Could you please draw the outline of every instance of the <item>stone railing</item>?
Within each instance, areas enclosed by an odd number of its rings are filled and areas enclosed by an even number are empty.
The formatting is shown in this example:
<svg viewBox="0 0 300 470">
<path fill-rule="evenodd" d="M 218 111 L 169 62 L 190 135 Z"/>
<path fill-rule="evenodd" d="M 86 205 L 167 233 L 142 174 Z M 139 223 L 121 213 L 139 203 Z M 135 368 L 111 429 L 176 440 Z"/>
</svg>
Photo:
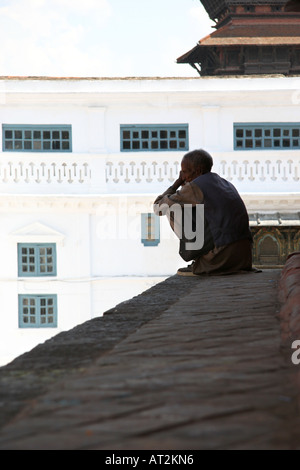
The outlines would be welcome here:
<svg viewBox="0 0 300 470">
<path fill-rule="evenodd" d="M 300 192 L 300 152 L 267 152 L 238 152 L 218 153 L 214 154 L 214 163 L 213 170 L 221 176 L 230 181 L 241 191 L 250 192 L 254 191 L 287 192 Z M 170 157 L 166 155 L 163 159 L 160 154 L 157 158 L 151 154 L 142 157 L 120 158 L 107 159 L 106 166 L 106 181 L 109 188 L 134 188 L 142 187 L 144 191 L 151 191 L 151 187 L 166 187 L 174 181 L 180 170 L 181 157 Z"/>
<path fill-rule="evenodd" d="M 80 183 L 86 182 L 90 177 L 90 172 L 88 163 L 84 163 L 80 164 L 76 163 L 56 163 L 58 162 L 47 163 L 43 162 L 39 163 L 31 162 L 27 164 L 23 162 L 14 163 L 9 161 L 5 164 L 0 164 L 0 179 L 1 183 L 7 183 L 12 182 L 17 183 L 21 182 L 30 183 L 68 183 L 70 184 L 75 182 Z"/>
<path fill-rule="evenodd" d="M 106 166 L 106 181 L 109 183 L 129 183 L 133 184 L 148 183 L 148 184 L 155 183 L 162 183 L 166 184 L 168 182 L 172 183 L 179 173 L 180 167 L 180 160 L 176 159 L 167 161 L 152 157 L 148 160 L 144 159 L 127 160 L 123 159 L 118 161 L 107 161 Z"/>
<path fill-rule="evenodd" d="M 163 190 L 172 184 L 179 174 L 182 154 L 174 153 L 147 153 L 127 154 L 114 154 L 45 154 L 39 155 L 14 153 L 7 156 L 2 153 L 0 161 L 0 193 L 30 193 L 37 194 L 41 192 L 51 194 L 62 193 L 95 194 L 124 193 L 155 193 Z M 213 154 L 214 162 L 213 170 L 221 176 L 230 181 L 242 192 L 300 192 L 300 152 L 270 152 L 226 152 Z"/>
<path fill-rule="evenodd" d="M 90 158 L 73 157 L 72 154 L 59 155 L 45 154 L 39 156 L 30 154 L 26 155 L 14 154 L 4 158 L 2 153 L 0 161 L 0 193 L 11 192 L 19 193 L 26 192 L 30 192 L 37 193 L 43 189 L 47 188 L 46 192 L 69 192 L 75 186 L 82 187 L 82 191 L 85 192 L 91 181 L 91 165 Z"/>
<path fill-rule="evenodd" d="M 286 160 L 281 158 L 264 158 L 259 160 L 250 161 L 250 159 L 234 160 L 229 161 L 221 160 L 219 164 L 219 174 L 228 180 L 249 181 L 274 182 L 279 181 L 285 182 L 292 181 L 299 182 L 300 178 L 300 158 L 294 160 L 290 159 Z"/>
</svg>

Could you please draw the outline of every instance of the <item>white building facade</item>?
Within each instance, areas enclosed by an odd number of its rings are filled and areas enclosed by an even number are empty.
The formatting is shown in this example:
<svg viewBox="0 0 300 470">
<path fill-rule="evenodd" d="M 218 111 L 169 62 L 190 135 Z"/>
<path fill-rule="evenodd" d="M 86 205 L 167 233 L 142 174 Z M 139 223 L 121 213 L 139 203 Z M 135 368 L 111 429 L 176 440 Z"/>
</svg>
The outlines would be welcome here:
<svg viewBox="0 0 300 470">
<path fill-rule="evenodd" d="M 300 79 L 296 77 L 261 77 L 174 79 L 56 79 L 4 78 L 0 80 L 0 128 L 2 143 L 0 165 L 0 249 L 2 261 L 0 271 L 0 357 L 3 363 L 62 331 L 102 314 L 105 310 L 104 297 L 110 294 L 105 279 L 172 275 L 184 263 L 178 255 L 178 242 L 165 219 L 154 216 L 152 207 L 155 197 L 170 186 L 179 173 L 182 156 L 189 150 L 204 148 L 215 158 L 213 170 L 232 182 L 238 189 L 247 207 L 255 232 L 257 257 L 269 264 L 279 264 L 289 252 L 300 248 L 299 218 L 300 206 Z M 287 226 L 289 231 L 279 231 Z"/>
</svg>

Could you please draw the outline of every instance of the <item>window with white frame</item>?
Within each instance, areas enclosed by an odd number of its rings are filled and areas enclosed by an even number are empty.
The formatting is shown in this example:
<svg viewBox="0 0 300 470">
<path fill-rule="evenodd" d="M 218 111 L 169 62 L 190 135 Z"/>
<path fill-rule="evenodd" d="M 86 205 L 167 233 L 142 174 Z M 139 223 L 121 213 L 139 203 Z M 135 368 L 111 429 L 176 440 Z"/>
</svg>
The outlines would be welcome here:
<svg viewBox="0 0 300 470">
<path fill-rule="evenodd" d="M 160 241 L 160 218 L 156 214 L 150 213 L 142 213 L 141 216 L 141 240 L 144 246 L 157 246 Z"/>
<path fill-rule="evenodd" d="M 19 328 L 57 328 L 57 294 L 19 294 Z"/>
<path fill-rule="evenodd" d="M 72 152 L 72 134 L 70 125 L 16 125 L 2 124 L 2 147 L 4 152 Z"/>
<path fill-rule="evenodd" d="M 121 141 L 121 151 L 129 151 L 133 152 L 142 151 L 185 151 L 189 149 L 188 124 L 171 124 L 167 125 L 120 125 Z"/>
<path fill-rule="evenodd" d="M 234 123 L 234 150 L 257 150 L 270 149 L 274 150 L 278 149 L 291 150 L 300 148 L 300 123 Z"/>
</svg>

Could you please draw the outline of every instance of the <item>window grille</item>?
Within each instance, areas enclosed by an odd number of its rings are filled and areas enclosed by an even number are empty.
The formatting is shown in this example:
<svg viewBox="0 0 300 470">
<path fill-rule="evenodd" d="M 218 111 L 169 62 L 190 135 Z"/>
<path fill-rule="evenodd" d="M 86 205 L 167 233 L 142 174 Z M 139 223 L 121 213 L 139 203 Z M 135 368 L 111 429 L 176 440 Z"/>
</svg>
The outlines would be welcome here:
<svg viewBox="0 0 300 470">
<path fill-rule="evenodd" d="M 300 123 L 288 123 L 256 124 L 249 123 L 247 124 L 234 124 L 234 150 L 240 150 L 283 149 L 287 150 L 290 149 L 300 149 Z"/>
<path fill-rule="evenodd" d="M 19 328 L 53 328 L 57 327 L 57 297 L 55 294 L 49 295 L 27 295 L 19 294 Z"/>
<path fill-rule="evenodd" d="M 72 152 L 72 145 L 71 126 L 62 126 L 18 125 L 8 125 L 6 124 L 2 126 L 3 144 L 3 152 L 11 152 Z"/>
<path fill-rule="evenodd" d="M 188 140 L 188 124 L 182 125 L 121 125 L 120 129 L 121 135 L 121 151 L 127 152 L 148 151 L 185 151 L 189 149 Z"/>
<path fill-rule="evenodd" d="M 41 276 L 56 276 L 56 244 L 41 244 L 19 243 L 18 246 L 18 274 L 20 277 Z"/>
<path fill-rule="evenodd" d="M 156 214 L 150 213 L 141 214 L 141 221 L 142 233 L 141 240 L 144 246 L 157 246 L 160 241 L 160 222 L 159 218 Z"/>
</svg>

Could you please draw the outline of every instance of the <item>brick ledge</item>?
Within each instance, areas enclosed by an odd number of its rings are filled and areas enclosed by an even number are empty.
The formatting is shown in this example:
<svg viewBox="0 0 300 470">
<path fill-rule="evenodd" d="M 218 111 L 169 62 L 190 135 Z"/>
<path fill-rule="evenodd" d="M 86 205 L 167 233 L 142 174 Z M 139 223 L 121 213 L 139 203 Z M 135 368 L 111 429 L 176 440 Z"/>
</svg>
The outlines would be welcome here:
<svg viewBox="0 0 300 470">
<path fill-rule="evenodd" d="M 293 340 L 300 339 L 300 252 L 293 252 L 288 257 L 282 271 L 279 283 L 279 300 L 281 304 L 281 308 L 279 313 L 279 317 L 281 325 L 281 332 L 282 340 L 284 344 Z"/>
</svg>

